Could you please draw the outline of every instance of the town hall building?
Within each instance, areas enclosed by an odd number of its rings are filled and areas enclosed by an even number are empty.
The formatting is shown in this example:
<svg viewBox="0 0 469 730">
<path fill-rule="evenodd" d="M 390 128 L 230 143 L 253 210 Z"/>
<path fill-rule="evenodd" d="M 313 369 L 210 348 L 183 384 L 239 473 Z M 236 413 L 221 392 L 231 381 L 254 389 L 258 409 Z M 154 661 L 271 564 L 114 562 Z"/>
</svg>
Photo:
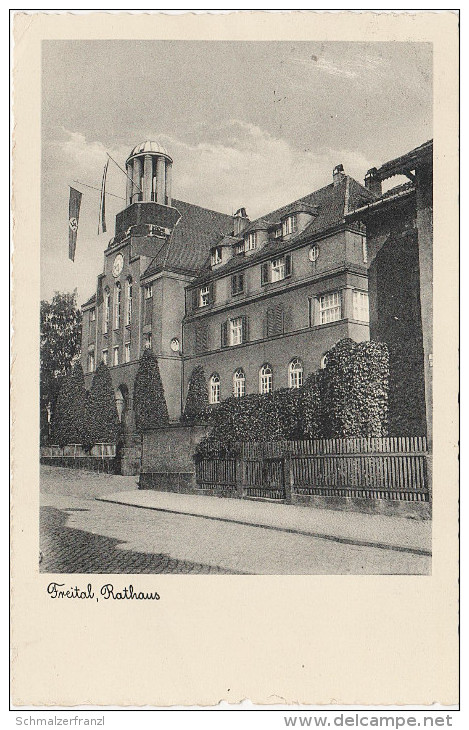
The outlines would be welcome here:
<svg viewBox="0 0 469 730">
<path fill-rule="evenodd" d="M 139 359 L 145 347 L 151 347 L 158 359 L 170 420 L 177 422 L 183 410 L 191 374 L 196 366 L 203 366 L 208 385 L 210 402 L 214 404 L 229 397 L 289 387 L 300 387 L 307 375 L 324 365 L 325 353 L 345 336 L 357 341 L 369 340 L 367 245 L 363 223 L 346 217 L 349 213 L 373 200 L 375 194 L 346 174 L 341 164 L 334 168 L 330 184 L 255 220 L 248 219 L 248 201 L 231 216 L 172 198 L 172 157 L 159 143 L 148 141 L 134 148 L 126 161 L 127 183 L 126 206 L 116 217 L 115 234 L 105 250 L 103 271 L 97 278 L 96 292 L 83 306 L 82 363 L 88 389 L 98 362 L 103 361 L 110 367 L 119 414 L 129 431 L 133 429 L 132 396 Z"/>
</svg>

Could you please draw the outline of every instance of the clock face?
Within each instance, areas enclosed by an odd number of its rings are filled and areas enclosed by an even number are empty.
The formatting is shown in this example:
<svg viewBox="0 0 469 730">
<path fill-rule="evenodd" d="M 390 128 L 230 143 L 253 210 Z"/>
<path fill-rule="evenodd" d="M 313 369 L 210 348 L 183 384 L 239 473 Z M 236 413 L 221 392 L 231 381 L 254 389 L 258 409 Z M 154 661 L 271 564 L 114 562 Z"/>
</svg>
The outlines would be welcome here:
<svg viewBox="0 0 469 730">
<path fill-rule="evenodd" d="M 179 339 L 177 338 L 173 338 L 170 343 L 171 350 L 174 352 L 178 352 L 180 347 Z"/>
<path fill-rule="evenodd" d="M 118 277 L 122 271 L 123 267 L 124 261 L 122 254 L 118 253 L 120 254 L 117 254 L 114 260 L 112 269 L 112 273 L 114 277 Z"/>
</svg>

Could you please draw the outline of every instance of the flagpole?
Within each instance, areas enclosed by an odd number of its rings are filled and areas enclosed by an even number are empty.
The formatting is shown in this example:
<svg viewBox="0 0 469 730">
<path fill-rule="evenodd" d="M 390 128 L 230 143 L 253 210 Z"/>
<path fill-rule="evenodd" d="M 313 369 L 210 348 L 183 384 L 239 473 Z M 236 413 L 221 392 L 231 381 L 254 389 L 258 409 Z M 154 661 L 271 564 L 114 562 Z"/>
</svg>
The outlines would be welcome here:
<svg viewBox="0 0 469 730">
<path fill-rule="evenodd" d="M 131 178 L 123 168 L 113 159 L 109 153 L 106 153 L 107 155 L 114 163 L 134 185 L 138 188 L 138 189 L 143 195 L 143 191 L 142 189 L 136 181 Z"/>
</svg>

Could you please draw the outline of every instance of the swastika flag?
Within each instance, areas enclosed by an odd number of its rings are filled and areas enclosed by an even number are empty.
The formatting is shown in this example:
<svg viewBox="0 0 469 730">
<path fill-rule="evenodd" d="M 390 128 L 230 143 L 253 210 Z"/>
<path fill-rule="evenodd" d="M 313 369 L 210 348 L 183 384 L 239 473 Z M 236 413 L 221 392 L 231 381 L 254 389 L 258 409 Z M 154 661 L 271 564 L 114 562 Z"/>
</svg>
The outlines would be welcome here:
<svg viewBox="0 0 469 730">
<path fill-rule="evenodd" d="M 80 209 L 82 193 L 71 187 L 70 186 L 69 209 L 69 258 L 74 262 L 75 254 Z"/>
</svg>

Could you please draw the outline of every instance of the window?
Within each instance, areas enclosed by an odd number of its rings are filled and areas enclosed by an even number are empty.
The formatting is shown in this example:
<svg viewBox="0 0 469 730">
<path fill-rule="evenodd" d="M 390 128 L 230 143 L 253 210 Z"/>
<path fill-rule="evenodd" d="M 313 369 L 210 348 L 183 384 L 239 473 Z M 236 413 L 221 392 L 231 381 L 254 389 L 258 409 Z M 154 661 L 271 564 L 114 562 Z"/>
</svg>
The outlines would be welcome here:
<svg viewBox="0 0 469 730">
<path fill-rule="evenodd" d="M 244 276 L 243 272 L 238 274 L 234 274 L 231 279 L 231 288 L 233 296 L 244 292 Z"/>
<path fill-rule="evenodd" d="M 319 297 L 319 324 L 324 324 L 340 320 L 341 318 L 341 297 L 340 292 L 332 292 L 327 294 L 326 294 Z"/>
<path fill-rule="evenodd" d="M 108 350 L 106 349 L 105 348 L 102 352 L 102 360 L 105 365 L 109 364 L 108 363 Z"/>
<path fill-rule="evenodd" d="M 275 230 L 274 233 L 274 237 L 277 238 L 278 238 L 282 237 L 282 226 L 278 226 Z"/>
<path fill-rule="evenodd" d="M 297 222 L 296 215 L 290 215 L 284 219 L 282 223 L 282 231 L 283 237 L 294 232 L 297 230 Z"/>
<path fill-rule="evenodd" d="M 130 342 L 126 343 L 125 342 L 124 350 L 124 354 L 125 362 L 128 363 L 130 362 L 131 356 L 131 346 Z"/>
<path fill-rule="evenodd" d="M 245 315 L 224 321 L 221 325 L 221 347 L 232 346 L 242 344 L 248 340 L 248 319 Z"/>
<path fill-rule="evenodd" d="M 323 355 L 320 361 L 320 368 L 323 369 L 326 367 L 328 361 L 328 357 L 327 353 Z"/>
<path fill-rule="evenodd" d="M 147 349 L 151 349 L 152 347 L 152 333 L 146 333 L 144 336 L 144 348 Z"/>
<path fill-rule="evenodd" d="M 90 322 L 95 322 L 96 320 L 96 309 L 94 308 L 92 309 L 91 309 L 89 314 L 90 324 L 92 323 Z"/>
<path fill-rule="evenodd" d="M 283 257 L 278 259 L 273 260 L 271 266 L 271 279 L 273 282 L 281 280 L 285 278 L 285 262 Z"/>
<path fill-rule="evenodd" d="M 289 253 L 275 259 L 270 262 L 266 262 L 261 265 L 261 285 L 264 285 L 270 282 L 275 282 L 280 281 L 290 276 L 292 271 L 292 265 L 291 254 Z"/>
<path fill-rule="evenodd" d="M 289 388 L 300 388 L 303 384 L 303 366 L 301 360 L 295 358 L 290 362 L 289 367 Z"/>
<path fill-rule="evenodd" d="M 152 284 L 151 284 L 144 286 L 144 297 L 145 299 L 149 299 L 152 298 L 153 294 L 152 288 Z"/>
<path fill-rule="evenodd" d="M 244 254 L 245 250 L 245 243 L 244 238 L 243 240 L 235 244 L 235 255 L 239 255 Z"/>
<path fill-rule="evenodd" d="M 264 364 L 259 372 L 259 393 L 264 394 L 271 393 L 273 388 L 273 378 L 272 369 L 269 364 Z"/>
<path fill-rule="evenodd" d="M 88 354 L 88 371 L 92 373 L 95 369 L 95 355 L 94 351 L 90 351 Z"/>
<path fill-rule="evenodd" d="M 243 317 L 238 317 L 230 320 L 230 345 L 237 345 L 243 342 Z"/>
<path fill-rule="evenodd" d="M 116 345 L 113 349 L 113 365 L 115 366 L 119 365 L 119 347 L 117 346 Z"/>
<path fill-rule="evenodd" d="M 211 250 L 211 266 L 214 266 L 221 263 L 222 261 L 222 251 L 221 247 L 217 247 Z"/>
<path fill-rule="evenodd" d="M 248 234 L 246 238 L 246 248 L 248 251 L 256 249 L 257 243 L 257 232 L 253 231 Z"/>
<path fill-rule="evenodd" d="M 210 302 L 210 288 L 209 286 L 205 286 L 200 288 L 199 295 L 199 306 L 202 307 L 207 306 Z"/>
<path fill-rule="evenodd" d="M 210 404 L 215 404 L 220 402 L 220 379 L 218 374 L 214 373 L 210 378 L 210 385 L 209 398 Z"/>
<path fill-rule="evenodd" d="M 368 263 L 368 258 L 367 241 L 365 237 L 363 237 L 362 240 L 362 247 L 363 261 L 365 264 Z"/>
<path fill-rule="evenodd" d="M 245 395 L 245 372 L 240 368 L 235 371 L 233 378 L 233 395 L 237 398 L 241 397 Z"/>
<path fill-rule="evenodd" d="M 118 281 L 115 286 L 115 291 L 114 314 L 114 329 L 119 329 L 121 321 L 121 286 Z"/>
<path fill-rule="evenodd" d="M 369 304 L 368 293 L 363 291 L 355 290 L 353 292 L 353 319 L 364 322 L 369 322 Z"/>
<path fill-rule="evenodd" d="M 195 329 L 195 350 L 196 354 L 201 354 L 205 352 L 209 349 L 208 344 L 208 337 L 209 333 L 208 328 L 208 324 L 205 322 L 197 322 Z"/>
<path fill-rule="evenodd" d="M 104 306 L 104 327 L 103 329 L 104 333 L 108 333 L 109 329 L 110 319 L 110 310 L 111 306 L 110 301 L 110 293 L 107 289 L 105 293 Z"/>
<path fill-rule="evenodd" d="M 283 307 L 280 305 L 276 305 L 276 306 L 269 308 L 266 313 L 265 324 L 265 337 L 271 337 L 282 334 L 284 332 L 285 314 Z"/>
<path fill-rule="evenodd" d="M 126 318 L 126 325 L 131 325 L 132 311 L 133 286 L 131 278 L 130 278 L 127 282 L 127 295 Z"/>
</svg>

